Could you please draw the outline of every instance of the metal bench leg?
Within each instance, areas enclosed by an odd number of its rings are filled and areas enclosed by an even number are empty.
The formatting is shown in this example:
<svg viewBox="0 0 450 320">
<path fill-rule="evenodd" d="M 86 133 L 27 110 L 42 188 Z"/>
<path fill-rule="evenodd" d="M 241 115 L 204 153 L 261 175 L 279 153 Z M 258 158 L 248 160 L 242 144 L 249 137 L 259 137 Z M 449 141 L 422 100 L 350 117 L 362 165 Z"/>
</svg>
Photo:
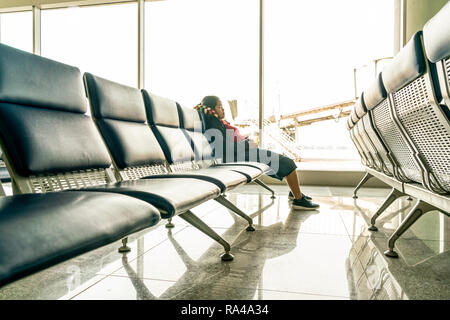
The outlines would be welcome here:
<svg viewBox="0 0 450 320">
<path fill-rule="evenodd" d="M 169 229 L 176 227 L 175 226 L 172 222 L 172 218 L 169 218 L 167 224 L 164 226 Z"/>
<path fill-rule="evenodd" d="M 258 179 L 255 179 L 254 182 L 264 188 L 272 193 L 271 199 L 274 199 L 275 197 L 275 192 L 269 187 L 264 183 Z"/>
<path fill-rule="evenodd" d="M 248 231 L 255 231 L 255 229 L 253 226 L 253 221 L 251 217 L 250 217 L 238 208 L 231 202 L 222 196 L 218 196 L 220 197 L 215 198 L 216 201 L 227 208 L 243 218 L 248 221 L 249 225 L 246 229 Z"/>
<path fill-rule="evenodd" d="M 399 197 L 405 196 L 405 194 L 401 192 L 394 188 L 393 188 L 388 196 L 383 203 L 371 218 L 371 225 L 368 229 L 368 230 L 373 231 L 378 231 L 378 229 L 375 225 L 376 219 Z"/>
<path fill-rule="evenodd" d="M 358 198 L 356 194 L 357 192 L 362 186 L 365 183 L 374 176 L 367 172 L 363 178 L 359 183 L 355 189 L 354 189 L 353 193 L 353 197 L 354 199 Z"/>
<path fill-rule="evenodd" d="M 230 261 L 234 259 L 233 255 L 230 252 L 231 248 L 229 244 L 212 229 L 196 216 L 190 211 L 188 211 L 179 215 L 179 216 L 189 223 L 220 244 L 224 247 L 225 251 L 221 256 L 222 261 Z"/>
<path fill-rule="evenodd" d="M 131 250 L 131 248 L 127 246 L 128 239 L 127 237 L 122 239 L 122 248 L 121 246 L 118 250 L 118 252 L 123 253 L 132 251 Z"/>
<path fill-rule="evenodd" d="M 0 183 L 0 198 L 2 196 L 6 196 L 6 194 L 3 187 L 1 180 Z"/>
<path fill-rule="evenodd" d="M 414 207 L 410 211 L 405 219 L 395 231 L 391 236 L 388 241 L 388 250 L 384 254 L 389 257 L 396 258 L 399 256 L 394 250 L 395 243 L 407 229 L 411 226 L 424 214 L 430 211 L 437 210 L 436 208 L 420 200 L 419 200 Z"/>
</svg>

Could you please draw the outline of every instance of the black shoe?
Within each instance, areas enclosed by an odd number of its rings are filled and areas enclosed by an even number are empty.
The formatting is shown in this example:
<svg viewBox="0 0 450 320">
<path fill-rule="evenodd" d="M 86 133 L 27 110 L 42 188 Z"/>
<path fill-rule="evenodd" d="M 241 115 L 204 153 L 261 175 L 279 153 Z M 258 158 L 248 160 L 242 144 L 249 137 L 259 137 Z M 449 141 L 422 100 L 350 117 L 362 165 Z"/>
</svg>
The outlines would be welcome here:
<svg viewBox="0 0 450 320">
<path fill-rule="evenodd" d="M 294 196 L 293 196 L 292 192 L 289 192 L 288 198 L 290 199 L 288 200 L 294 200 Z M 302 194 L 303 196 L 304 197 L 308 200 L 312 200 L 312 198 L 304 194 Z"/>
<path fill-rule="evenodd" d="M 306 199 L 304 195 L 302 198 L 298 199 L 294 199 L 292 202 L 292 208 L 295 210 L 314 210 L 319 208 L 320 206 L 317 204 L 313 203 L 309 200 Z"/>
</svg>

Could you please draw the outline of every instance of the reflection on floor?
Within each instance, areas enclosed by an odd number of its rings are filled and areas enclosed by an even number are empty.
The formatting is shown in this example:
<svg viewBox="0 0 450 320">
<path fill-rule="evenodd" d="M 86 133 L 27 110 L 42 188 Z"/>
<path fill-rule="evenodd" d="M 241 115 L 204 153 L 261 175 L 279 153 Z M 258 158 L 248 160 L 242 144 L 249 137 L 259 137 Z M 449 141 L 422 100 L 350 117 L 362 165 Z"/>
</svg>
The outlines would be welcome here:
<svg viewBox="0 0 450 320">
<path fill-rule="evenodd" d="M 125 256 L 116 252 L 121 241 L 83 255 L 8 285 L 0 289 L 0 299 L 299 299 L 450 299 L 450 219 L 437 212 L 430 213 L 422 219 L 397 242 L 398 259 L 389 259 L 383 255 L 387 238 L 397 227 L 411 203 L 405 199 L 397 202 L 378 220 L 379 232 L 373 233 L 367 231 L 366 222 L 390 191 L 385 189 L 362 189 L 356 202 L 351 198 L 352 188 L 303 187 L 303 191 L 321 205 L 320 211 L 291 211 L 287 197 L 288 189 L 284 186 L 274 186 L 277 196 L 275 200 L 270 199 L 270 195 L 257 186 L 244 186 L 228 194 L 228 198 L 253 217 L 257 231 L 245 232 L 246 222 L 229 212 L 214 201 L 210 201 L 192 210 L 230 243 L 235 259 L 231 262 L 222 262 L 219 257 L 222 250 L 220 246 L 179 218 L 174 218 L 175 228 L 170 232 L 162 224 L 130 236 L 132 251 Z"/>
</svg>

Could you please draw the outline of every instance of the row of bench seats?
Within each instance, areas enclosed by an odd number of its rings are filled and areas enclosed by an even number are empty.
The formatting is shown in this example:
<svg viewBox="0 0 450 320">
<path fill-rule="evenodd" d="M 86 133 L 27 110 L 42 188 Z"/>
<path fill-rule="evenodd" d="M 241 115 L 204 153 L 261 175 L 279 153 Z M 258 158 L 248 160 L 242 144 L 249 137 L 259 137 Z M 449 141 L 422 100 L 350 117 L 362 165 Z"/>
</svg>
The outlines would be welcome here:
<svg viewBox="0 0 450 320">
<path fill-rule="evenodd" d="M 221 256 L 223 261 L 233 260 L 228 243 L 190 210 L 210 199 L 214 199 L 243 218 L 248 222 L 247 231 L 254 231 L 252 219 L 227 199 L 223 193 L 243 184 L 255 182 L 271 190 L 257 179 L 271 169 L 262 163 L 218 163 L 206 137 L 199 113 L 195 110 L 182 107 L 174 101 L 86 73 L 83 78 L 78 68 L 70 66 L 0 44 L 0 145 L 3 152 L 2 156 L 10 176 L 14 195 L 0 198 L 0 285 L 85 252 L 120 239 L 124 244 L 118 251 L 128 251 L 127 235 L 155 225 L 162 219 L 168 219 L 167 227 L 173 227 L 172 217 L 179 216 L 222 245 L 225 251 Z M 91 115 L 87 113 L 86 94 L 90 103 Z"/>
<path fill-rule="evenodd" d="M 398 197 L 406 196 L 418 199 L 405 219 L 389 239 L 386 255 L 392 257 L 398 256 L 394 249 L 396 240 L 418 219 L 427 212 L 437 210 L 449 215 L 450 209 L 450 120 L 450 3 L 447 3 L 425 26 L 422 31 L 417 32 L 363 93 L 357 101 L 347 121 L 348 130 L 366 168 L 367 173 L 354 192 L 355 199 L 357 190 L 370 178 L 376 177 L 392 187 L 392 191 L 384 202 L 371 218 L 370 231 L 377 231 L 376 220 Z"/>
</svg>

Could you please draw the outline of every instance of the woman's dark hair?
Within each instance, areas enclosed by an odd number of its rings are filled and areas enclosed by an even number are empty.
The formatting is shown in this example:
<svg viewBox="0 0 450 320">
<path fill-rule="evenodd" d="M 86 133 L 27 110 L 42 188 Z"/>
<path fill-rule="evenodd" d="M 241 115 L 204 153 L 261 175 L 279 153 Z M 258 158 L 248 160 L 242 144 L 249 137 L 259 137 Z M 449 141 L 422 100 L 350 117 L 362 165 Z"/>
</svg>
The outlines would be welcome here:
<svg viewBox="0 0 450 320">
<path fill-rule="evenodd" d="M 205 96 L 202 100 L 201 104 L 206 107 L 208 107 L 214 109 L 215 109 L 216 106 L 219 99 L 217 96 Z"/>
</svg>

